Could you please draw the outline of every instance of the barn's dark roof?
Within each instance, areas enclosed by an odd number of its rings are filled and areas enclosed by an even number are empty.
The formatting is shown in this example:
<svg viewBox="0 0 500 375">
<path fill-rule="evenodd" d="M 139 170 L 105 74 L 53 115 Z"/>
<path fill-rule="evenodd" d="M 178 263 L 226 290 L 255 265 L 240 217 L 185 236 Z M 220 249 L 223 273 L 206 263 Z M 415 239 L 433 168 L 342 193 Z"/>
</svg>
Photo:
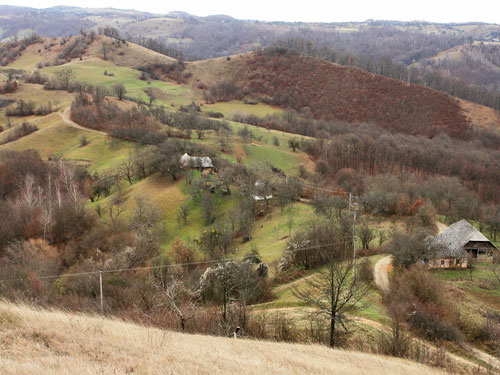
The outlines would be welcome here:
<svg viewBox="0 0 500 375">
<path fill-rule="evenodd" d="M 440 235 L 435 238 L 436 244 L 441 245 L 436 255 L 436 258 L 458 258 L 467 257 L 468 253 L 463 247 L 468 243 L 472 241 L 477 242 L 487 242 L 494 246 L 483 234 L 467 221 L 464 219 L 451 225 L 444 231 Z"/>
</svg>

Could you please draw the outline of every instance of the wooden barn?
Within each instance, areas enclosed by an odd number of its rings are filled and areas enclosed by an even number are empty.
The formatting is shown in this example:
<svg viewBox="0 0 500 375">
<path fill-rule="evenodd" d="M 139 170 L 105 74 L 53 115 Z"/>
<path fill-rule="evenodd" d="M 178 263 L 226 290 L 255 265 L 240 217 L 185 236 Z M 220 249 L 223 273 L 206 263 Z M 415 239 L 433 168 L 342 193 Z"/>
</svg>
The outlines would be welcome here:
<svg viewBox="0 0 500 375">
<path fill-rule="evenodd" d="M 209 171 L 211 172 L 214 168 L 212 161 L 209 157 L 199 157 L 191 156 L 186 153 L 180 158 L 180 165 L 185 169 L 194 169 L 202 171 L 202 172 Z"/>
<path fill-rule="evenodd" d="M 430 268 L 466 268 L 470 259 L 476 259 L 480 262 L 491 262 L 499 256 L 500 252 L 491 241 L 487 238 L 466 220 L 462 220 L 451 225 L 442 233 L 435 238 L 436 243 L 439 249 L 436 254 L 434 259 L 429 262 Z"/>
</svg>

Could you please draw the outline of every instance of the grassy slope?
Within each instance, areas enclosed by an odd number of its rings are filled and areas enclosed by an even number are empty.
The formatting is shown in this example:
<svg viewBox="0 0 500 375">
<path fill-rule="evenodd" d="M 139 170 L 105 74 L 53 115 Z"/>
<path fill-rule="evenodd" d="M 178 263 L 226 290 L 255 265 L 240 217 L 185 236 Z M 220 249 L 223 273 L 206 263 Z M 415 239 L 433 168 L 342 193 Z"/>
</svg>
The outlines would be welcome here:
<svg viewBox="0 0 500 375">
<path fill-rule="evenodd" d="M 126 67 L 119 66 L 111 62 L 94 58 L 92 59 L 54 67 L 45 68 L 41 71 L 52 76 L 58 71 L 69 68 L 73 71 L 76 80 L 96 85 L 100 85 L 111 90 L 112 86 L 119 82 L 123 83 L 127 90 L 126 96 L 142 100 L 146 102 L 148 98 L 143 89 L 151 87 L 161 90 L 164 94 L 163 98 L 154 103 L 159 104 L 169 105 L 173 104 L 177 106 L 184 104 L 188 104 L 192 101 L 198 99 L 198 95 L 195 91 L 177 84 L 159 81 L 152 81 L 150 86 L 146 82 L 139 79 L 140 74 L 137 70 Z M 114 76 L 104 75 L 105 70 L 109 73 L 113 73 Z"/>
<path fill-rule="evenodd" d="M 15 101 L 20 100 L 29 101 L 33 101 L 37 107 L 41 105 L 45 105 L 49 103 L 49 100 L 52 104 L 53 108 L 60 108 L 60 109 L 68 107 L 71 103 L 73 99 L 73 94 L 69 94 L 61 91 L 45 91 L 41 85 L 29 84 L 22 83 L 16 93 L 0 95 L 0 99 L 6 99 Z M 0 125 L 7 121 L 5 114 L 5 108 L 0 108 Z M 12 123 L 21 122 L 23 119 L 16 117 L 11 118 Z M 15 107 L 15 102 L 10 106 Z"/>
<path fill-rule="evenodd" d="M 472 281 L 469 270 L 450 270 L 432 271 L 433 277 L 443 282 L 449 287 L 456 291 L 456 297 L 462 302 L 457 305 L 461 308 L 461 312 L 476 322 L 480 322 L 483 320 L 482 313 L 487 310 L 491 310 L 500 313 L 500 284 L 489 269 L 490 265 L 486 263 L 478 263 L 475 270 L 472 273 Z"/>
<path fill-rule="evenodd" d="M 240 113 L 244 113 L 253 115 L 261 117 L 268 115 L 279 114 L 283 112 L 283 109 L 265 104 L 261 103 L 250 105 L 252 104 L 245 104 L 239 100 L 234 100 L 226 102 L 220 102 L 212 104 L 206 104 L 204 107 L 204 111 L 209 111 L 226 113 L 230 117 L 235 114 Z"/>
<path fill-rule="evenodd" d="M 0 149 L 24 150 L 31 149 L 38 151 L 42 158 L 46 159 L 53 154 L 59 154 L 63 159 L 79 161 L 89 166 L 89 170 L 101 170 L 116 166 L 132 151 L 134 146 L 128 142 L 114 140 L 112 141 L 104 135 L 96 134 L 92 132 L 78 129 L 71 127 L 64 123 L 58 113 L 53 114 L 30 121 L 39 127 L 39 130 L 16 141 L 0 146 Z M 80 146 L 80 140 L 83 135 L 89 140 L 87 145 L 83 147 Z"/>
<path fill-rule="evenodd" d="M 189 374 L 311 374 L 347 375 L 354 374 L 388 375 L 405 373 L 419 375 L 443 374 L 443 372 L 404 360 L 348 351 L 334 350 L 314 345 L 299 345 L 183 334 L 135 325 L 121 321 L 95 316 L 78 315 L 55 311 L 40 310 L 25 306 L 0 303 L 0 320 L 2 327 L 0 331 L 0 373 L 5 374 L 34 374 L 49 373 L 54 375 L 71 373 L 90 374 L 99 373 L 103 374 L 126 373 L 149 374 L 154 373 Z"/>
<path fill-rule="evenodd" d="M 269 263 L 281 258 L 286 245 L 286 241 L 289 234 L 289 227 L 288 225 L 290 218 L 292 219 L 291 226 L 292 233 L 305 225 L 311 218 L 313 214 L 312 208 L 308 205 L 301 203 L 296 203 L 281 212 L 278 207 L 265 217 L 260 219 L 255 222 L 253 237 L 252 241 L 238 245 L 239 250 L 238 254 L 248 254 L 254 245 L 264 261 Z"/>
<path fill-rule="evenodd" d="M 306 283 L 309 278 L 314 277 L 314 273 L 318 270 L 310 270 L 302 277 L 289 283 L 277 286 L 274 290 L 277 299 L 271 302 L 259 306 L 259 308 L 271 309 L 280 308 L 302 308 L 306 305 L 294 296 L 293 291 L 294 288 L 302 288 L 306 286 Z M 380 292 L 373 286 L 368 293 L 359 304 L 359 309 L 352 314 L 375 321 L 387 324 L 388 320 L 385 310 Z M 370 257 L 370 261 L 374 264 L 384 255 L 378 255 Z"/>
<path fill-rule="evenodd" d="M 28 70 L 30 69 L 34 69 L 38 63 L 43 61 L 43 57 L 38 54 L 31 51 L 26 51 L 28 52 L 24 53 L 17 59 L 7 66 L 10 68 L 19 69 L 24 69 Z"/>
</svg>

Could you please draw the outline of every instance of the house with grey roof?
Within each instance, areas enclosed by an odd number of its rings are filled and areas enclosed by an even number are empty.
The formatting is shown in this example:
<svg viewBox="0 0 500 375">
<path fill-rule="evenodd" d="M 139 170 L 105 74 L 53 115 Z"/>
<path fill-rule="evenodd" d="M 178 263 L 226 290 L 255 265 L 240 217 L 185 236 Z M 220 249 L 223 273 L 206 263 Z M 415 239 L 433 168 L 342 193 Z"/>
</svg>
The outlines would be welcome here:
<svg viewBox="0 0 500 375">
<path fill-rule="evenodd" d="M 435 256 L 429 263 L 431 268 L 466 268 L 470 259 L 476 259 L 481 262 L 493 262 L 494 258 L 498 256 L 500 252 L 492 242 L 466 220 L 461 220 L 451 225 L 439 235 L 434 238 L 434 244 L 437 249 Z"/>
<path fill-rule="evenodd" d="M 211 158 L 207 157 L 201 157 L 191 156 L 186 153 L 180 158 L 180 163 L 183 168 L 188 169 L 195 169 L 203 171 L 209 170 L 213 170 L 214 167 Z"/>
</svg>

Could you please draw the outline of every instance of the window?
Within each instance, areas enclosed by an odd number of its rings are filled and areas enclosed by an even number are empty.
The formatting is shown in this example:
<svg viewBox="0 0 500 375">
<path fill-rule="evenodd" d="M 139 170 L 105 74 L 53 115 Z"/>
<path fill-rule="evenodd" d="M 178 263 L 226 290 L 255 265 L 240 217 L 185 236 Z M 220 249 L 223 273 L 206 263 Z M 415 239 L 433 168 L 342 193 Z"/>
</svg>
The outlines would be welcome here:
<svg viewBox="0 0 500 375">
<path fill-rule="evenodd" d="M 445 261 L 443 260 L 441 260 L 441 264 L 440 262 L 441 266 L 444 266 L 445 265 Z"/>
<path fill-rule="evenodd" d="M 461 259 L 456 259 L 456 265 L 460 265 L 461 263 Z"/>
</svg>

